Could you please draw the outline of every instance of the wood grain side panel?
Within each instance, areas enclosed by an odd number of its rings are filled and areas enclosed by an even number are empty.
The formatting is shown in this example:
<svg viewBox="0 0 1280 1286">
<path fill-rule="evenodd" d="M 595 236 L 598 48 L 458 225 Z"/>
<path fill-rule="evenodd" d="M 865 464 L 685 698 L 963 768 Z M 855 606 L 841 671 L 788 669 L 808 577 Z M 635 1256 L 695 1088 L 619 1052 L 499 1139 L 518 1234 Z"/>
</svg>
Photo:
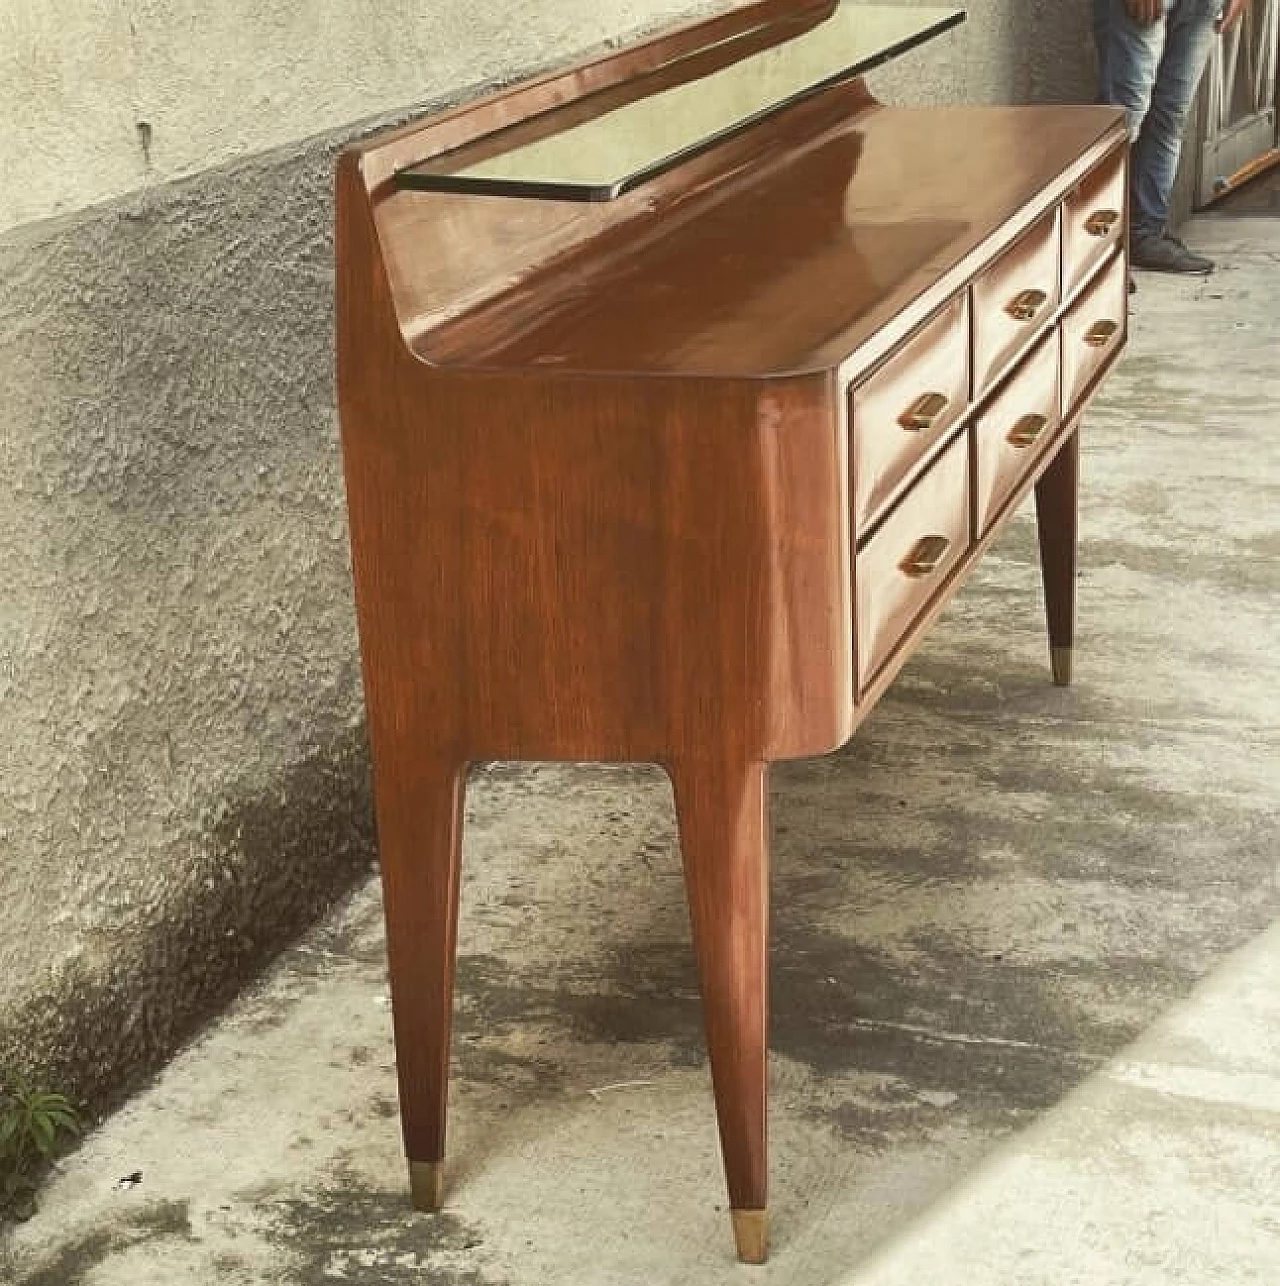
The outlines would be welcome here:
<svg viewBox="0 0 1280 1286">
<path fill-rule="evenodd" d="M 361 630 L 371 705 L 447 739 L 464 758 L 665 759 L 734 729 L 743 756 L 762 758 L 819 751 L 839 744 L 849 719 L 848 624 L 841 611 L 839 563 L 848 516 L 837 513 L 835 432 L 819 380 L 814 391 L 771 388 L 762 400 L 753 388 L 588 385 L 571 381 L 423 379 L 376 436 L 344 424 L 354 565 L 362 606 Z"/>
<path fill-rule="evenodd" d="M 840 743 L 851 719 L 850 626 L 841 591 L 849 521 L 831 381 L 823 375 L 779 382 L 561 378 L 552 373 L 483 374 L 440 372 L 420 364 L 403 348 L 379 265 L 367 261 L 362 272 L 344 266 L 339 279 L 339 394 L 356 592 L 374 758 L 433 749 L 442 759 L 665 759 L 732 735 L 745 761 L 817 752 Z M 343 263 L 373 248 L 372 225 L 357 193 L 339 196 Z"/>
</svg>

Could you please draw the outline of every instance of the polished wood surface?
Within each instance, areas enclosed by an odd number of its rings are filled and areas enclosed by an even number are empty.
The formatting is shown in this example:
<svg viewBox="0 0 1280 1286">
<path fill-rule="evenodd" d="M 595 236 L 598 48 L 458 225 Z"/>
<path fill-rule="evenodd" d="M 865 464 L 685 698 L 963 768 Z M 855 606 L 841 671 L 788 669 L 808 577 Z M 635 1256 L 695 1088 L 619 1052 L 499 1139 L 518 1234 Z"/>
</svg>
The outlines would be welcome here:
<svg viewBox="0 0 1280 1286">
<path fill-rule="evenodd" d="M 856 356 L 883 319 L 924 311 L 963 284 L 966 261 L 996 238 L 1008 243 L 1010 213 L 1050 209 L 1097 146 L 1115 148 L 1115 114 L 1108 108 L 948 108 L 945 129 L 933 110 L 891 109 L 863 103 L 851 87 L 820 98 L 744 140 L 743 170 L 687 207 L 670 210 L 659 222 L 633 221 L 559 259 L 521 289 L 481 302 L 417 340 L 414 348 L 431 363 L 758 377 L 812 371 Z M 836 122 L 823 130 L 821 121 L 834 107 Z"/>
<path fill-rule="evenodd" d="M 711 739 L 696 758 L 680 758 L 667 765 L 673 787 L 725 1171 L 731 1209 L 736 1212 L 761 1212 L 767 1209 L 767 1058 L 769 881 L 766 764 L 743 762 L 735 748 L 718 746 Z"/>
<path fill-rule="evenodd" d="M 768 763 L 833 750 L 852 735 L 1023 497 L 1035 487 L 1053 675 L 1066 680 L 1073 646 L 1078 427 L 1089 397 L 1126 342 L 1123 223 L 1084 225 L 1124 187 L 1123 119 L 1104 108 L 902 110 L 877 105 L 860 82 L 838 86 L 749 129 L 606 206 L 402 191 L 395 171 L 459 146 L 492 152 L 505 139 L 635 92 L 637 82 L 734 33 L 764 44 L 809 7 L 766 2 L 517 87 L 351 149 L 339 161 L 337 197 L 338 387 L 353 563 L 381 849 L 403 1130 L 415 1202 L 432 1208 L 441 1201 L 464 778 L 468 763 L 496 759 L 636 760 L 663 763 L 673 780 L 730 1207 L 741 1257 L 762 1259 L 767 1243 Z"/>
<path fill-rule="evenodd" d="M 974 508 L 976 532 L 983 535 L 1005 504 L 1032 461 L 1052 444 L 1061 422 L 1060 343 L 1056 333 L 1039 344 L 977 419 L 974 428 L 975 485 Z"/>
<path fill-rule="evenodd" d="M 1055 208 L 1025 232 L 992 266 L 979 275 L 973 286 L 974 314 L 974 389 L 979 394 L 988 390 L 1013 358 L 1027 349 L 1049 324 L 1061 299 L 1061 236 L 1059 211 Z"/>
<path fill-rule="evenodd" d="M 970 400 L 970 326 L 968 294 L 960 294 L 925 324 L 884 363 L 849 392 L 855 523 L 859 531 L 868 528 L 900 490 L 914 468 L 936 451 L 956 423 L 968 412 Z"/>
<path fill-rule="evenodd" d="M 870 684 L 861 691 L 854 722 L 856 726 L 869 715 L 914 651 L 990 547 L 1003 533 L 1003 523 L 998 521 L 991 526 L 985 535 L 970 544 L 968 552 L 953 569 L 943 592 L 935 594 L 904 630 L 896 647 Z M 1040 458 L 1031 463 L 1026 474 L 1018 482 L 1005 507 L 1006 517 L 1016 510 L 1063 451 L 1070 449 L 1069 440 L 1078 430 L 1085 407 L 1083 403 L 1064 424 L 1058 438 Z M 1068 604 L 1072 626 L 1071 634 L 1074 629 L 1074 596 Z M 1055 609 L 1060 620 L 1065 613 L 1061 605 Z M 1056 533 L 1049 531 L 1048 540 L 1056 541 Z M 1043 538 L 1045 528 L 1037 522 Z"/>
<path fill-rule="evenodd" d="M 1069 292 L 1079 285 L 1097 266 L 1120 245 L 1124 234 L 1127 203 L 1126 171 L 1123 155 L 1117 154 L 1110 157 L 1082 180 L 1068 196 L 1064 204 L 1064 270 L 1065 288 Z"/>
<path fill-rule="evenodd" d="M 970 530 L 969 439 L 967 430 L 954 440 L 856 556 L 857 662 L 860 687 L 866 686 L 900 639 L 905 628 L 947 581 L 950 572 L 968 550 Z M 917 548 L 929 540 L 942 541 L 938 548 L 922 555 Z"/>
<path fill-rule="evenodd" d="M 1075 618 L 1078 486 L 1079 434 L 1073 431 L 1037 481 L 1035 491 L 1037 521 L 1053 677 L 1056 684 L 1063 687 L 1071 682 Z"/>
<path fill-rule="evenodd" d="M 389 753 L 380 755 L 377 782 L 378 833 L 389 966 L 395 992 L 393 1010 L 402 1126 L 411 1167 L 411 1188 L 416 1204 L 430 1208 L 439 1206 L 444 1152 L 461 843 L 464 763 L 421 759 L 409 749 L 393 746 Z"/>
<path fill-rule="evenodd" d="M 1087 392 L 1124 342 L 1126 331 L 1127 305 L 1127 272 L 1122 258 L 1114 258 L 1106 269 L 1085 290 L 1064 318 L 1062 329 L 1063 345 L 1063 397 L 1065 406 L 1072 406 Z"/>
</svg>

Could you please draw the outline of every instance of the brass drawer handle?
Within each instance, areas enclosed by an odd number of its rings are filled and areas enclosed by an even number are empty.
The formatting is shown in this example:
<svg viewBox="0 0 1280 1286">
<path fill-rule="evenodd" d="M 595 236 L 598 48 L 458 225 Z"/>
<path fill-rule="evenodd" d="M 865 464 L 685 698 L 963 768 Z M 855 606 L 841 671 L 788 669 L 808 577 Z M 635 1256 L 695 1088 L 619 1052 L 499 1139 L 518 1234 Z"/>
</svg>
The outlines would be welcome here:
<svg viewBox="0 0 1280 1286">
<path fill-rule="evenodd" d="M 1117 210 L 1103 209 L 1094 212 L 1089 216 L 1084 225 L 1086 232 L 1092 236 L 1102 238 L 1107 236 L 1118 221 L 1120 216 Z"/>
<path fill-rule="evenodd" d="M 899 423 L 903 428 L 913 431 L 919 431 L 932 429 L 947 409 L 950 400 L 944 395 L 936 392 L 922 394 L 899 418 Z"/>
<path fill-rule="evenodd" d="M 935 571 L 950 546 L 949 538 L 939 535 L 929 535 L 920 539 L 903 561 L 899 565 L 902 572 L 909 577 L 914 578 L 924 577 Z"/>
<path fill-rule="evenodd" d="M 1112 320 L 1107 319 L 1094 322 L 1086 332 L 1083 337 L 1085 345 L 1095 348 L 1101 348 L 1105 347 L 1118 330 L 1118 323 Z"/>
<path fill-rule="evenodd" d="M 1021 417 L 1012 427 L 1006 437 L 1006 441 L 1015 448 L 1022 449 L 1033 445 L 1042 434 L 1048 423 L 1048 418 L 1042 414 L 1030 413 Z"/>
<path fill-rule="evenodd" d="M 1015 320 L 1026 321 L 1035 317 L 1047 301 L 1048 296 L 1045 291 L 1037 289 L 1027 289 L 1018 293 L 1007 306 L 1006 310 Z"/>
</svg>

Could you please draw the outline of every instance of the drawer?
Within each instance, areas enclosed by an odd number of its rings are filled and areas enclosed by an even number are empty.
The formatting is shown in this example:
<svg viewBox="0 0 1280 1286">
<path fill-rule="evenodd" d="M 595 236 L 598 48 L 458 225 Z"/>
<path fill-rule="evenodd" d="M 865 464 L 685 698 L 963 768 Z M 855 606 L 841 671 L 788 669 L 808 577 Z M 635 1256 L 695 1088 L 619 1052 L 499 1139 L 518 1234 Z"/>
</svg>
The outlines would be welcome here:
<svg viewBox="0 0 1280 1286">
<path fill-rule="evenodd" d="M 1058 336 L 1052 333 L 1032 352 L 978 420 L 973 428 L 976 462 L 974 501 L 977 533 L 981 538 L 1007 499 L 1054 438 L 1060 425 L 1060 361 Z"/>
<path fill-rule="evenodd" d="M 882 366 L 855 387 L 850 396 L 851 460 L 855 523 L 859 531 L 885 506 L 917 464 L 941 441 L 950 427 L 966 412 L 969 399 L 969 307 L 967 293 L 961 294 L 894 352 Z"/>
<path fill-rule="evenodd" d="M 1091 284 L 1070 309 L 1062 321 L 1062 354 L 1063 414 L 1072 411 L 1097 373 L 1123 344 L 1126 332 L 1127 314 L 1126 268 L 1123 255 L 1117 255 L 1101 277 Z"/>
<path fill-rule="evenodd" d="M 859 689 L 864 688 L 886 660 L 920 611 L 926 607 L 968 548 L 970 527 L 968 431 L 945 449 L 856 556 L 855 577 Z"/>
<path fill-rule="evenodd" d="M 978 397 L 1014 355 L 1025 348 L 1043 330 L 1060 302 L 1060 216 L 1057 207 L 1035 224 L 973 283 L 974 365 L 974 392 Z"/>
<path fill-rule="evenodd" d="M 1123 238 L 1125 227 L 1125 189 L 1126 177 L 1125 154 L 1122 149 L 1110 157 L 1083 179 L 1065 200 L 1063 219 L 1065 289 L 1069 295 Z"/>
</svg>

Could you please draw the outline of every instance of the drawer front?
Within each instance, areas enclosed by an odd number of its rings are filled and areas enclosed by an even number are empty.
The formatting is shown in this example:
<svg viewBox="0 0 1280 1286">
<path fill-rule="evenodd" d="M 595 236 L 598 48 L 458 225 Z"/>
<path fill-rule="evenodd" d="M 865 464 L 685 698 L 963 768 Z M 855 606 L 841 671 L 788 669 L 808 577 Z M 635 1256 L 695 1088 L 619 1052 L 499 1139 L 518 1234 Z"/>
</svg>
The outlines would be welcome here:
<svg viewBox="0 0 1280 1286">
<path fill-rule="evenodd" d="M 973 283 L 974 373 L 975 396 L 984 391 L 1009 360 L 1042 332 L 1060 302 L 1060 214 L 1056 208 L 1040 220 Z"/>
<path fill-rule="evenodd" d="M 866 687 L 919 613 L 948 578 L 952 569 L 968 548 L 970 527 L 968 434 L 967 430 L 938 457 L 857 556 L 855 566 L 859 688 Z"/>
<path fill-rule="evenodd" d="M 850 394 L 851 462 L 856 526 L 860 531 L 881 510 L 917 465 L 966 411 L 969 398 L 969 309 L 967 293 L 960 295 L 915 334 Z"/>
<path fill-rule="evenodd" d="M 975 424 L 976 477 L 974 502 L 978 535 L 983 535 L 1012 492 L 1054 438 L 1061 423 L 1059 345 L 1057 334 L 1050 334 L 1026 360 Z"/>
<path fill-rule="evenodd" d="M 1124 233 L 1126 168 L 1125 155 L 1123 150 L 1110 157 L 1088 175 L 1068 196 L 1064 204 L 1064 277 L 1068 294 L 1122 241 Z"/>
<path fill-rule="evenodd" d="M 1126 270 L 1123 256 L 1118 254 L 1101 277 L 1092 284 L 1069 310 L 1062 323 L 1062 355 L 1063 415 L 1073 410 L 1096 374 L 1122 345 L 1126 334 L 1127 314 Z"/>
</svg>

